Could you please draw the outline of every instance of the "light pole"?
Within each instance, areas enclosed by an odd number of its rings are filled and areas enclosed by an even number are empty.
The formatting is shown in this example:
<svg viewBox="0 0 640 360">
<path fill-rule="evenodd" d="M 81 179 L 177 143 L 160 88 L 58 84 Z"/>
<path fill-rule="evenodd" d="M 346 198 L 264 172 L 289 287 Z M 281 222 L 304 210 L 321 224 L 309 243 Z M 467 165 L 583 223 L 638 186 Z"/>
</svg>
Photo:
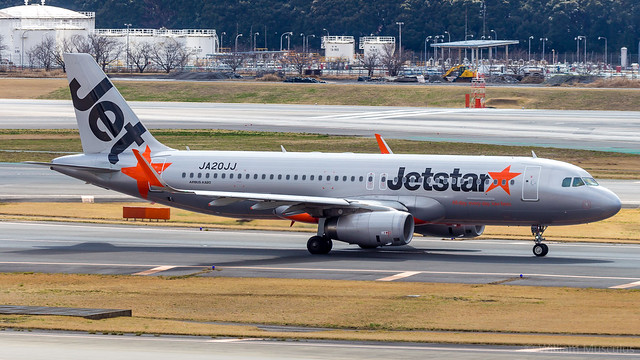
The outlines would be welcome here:
<svg viewBox="0 0 640 360">
<path fill-rule="evenodd" d="M 495 30 L 491 29 L 490 32 L 490 33 L 494 33 L 495 37 L 495 40 L 498 40 L 497 34 Z"/>
<path fill-rule="evenodd" d="M 325 28 L 322 29 L 322 30 L 327 32 L 327 37 L 331 36 L 330 35 L 329 31 Z"/>
<path fill-rule="evenodd" d="M 306 51 L 309 52 L 309 37 L 317 38 L 316 37 L 316 35 L 312 34 L 310 34 L 306 36 Z"/>
<path fill-rule="evenodd" d="M 472 38 L 475 36 L 472 34 L 468 34 L 466 35 L 465 36 L 465 41 L 467 41 L 469 37 Z M 467 58 L 467 49 L 465 46 L 465 58 Z M 472 57 L 473 55 L 473 54 L 472 52 Z M 473 52 L 473 50 L 471 51 Z"/>
<path fill-rule="evenodd" d="M 283 32 L 285 33 L 281 34 L 280 45 L 280 51 L 283 51 L 283 38 L 286 34 L 287 36 L 293 33 L 291 32 Z"/>
<path fill-rule="evenodd" d="M 444 35 L 437 35 L 434 37 L 436 45 L 438 43 L 438 39 L 444 39 Z M 437 64 L 438 59 L 437 50 L 437 46 L 434 51 L 435 53 L 435 58 Z M 441 55 L 439 56 L 443 56 L 443 51 L 441 48 Z"/>
<path fill-rule="evenodd" d="M 605 37 L 600 36 L 599 35 L 598 40 L 600 40 L 604 39 L 605 43 L 605 48 L 604 63 L 606 69 L 607 61 L 607 38 Z"/>
<path fill-rule="evenodd" d="M 424 45 L 425 55 L 425 72 L 427 69 L 428 53 L 427 48 L 427 44 L 430 39 L 432 39 L 432 36 L 427 36 L 425 39 Z"/>
<path fill-rule="evenodd" d="M 127 70 L 130 71 L 129 66 L 129 37 L 130 27 L 133 25 L 129 23 L 126 23 L 123 25 L 127 27 L 126 46 L 126 62 Z"/>
<path fill-rule="evenodd" d="M 446 31 L 443 33 L 448 35 L 448 41 L 450 44 L 451 40 L 451 37 L 449 32 L 447 31 Z M 448 51 L 448 58 L 451 59 L 451 55 L 450 53 L 451 49 L 449 46 Z"/>
<path fill-rule="evenodd" d="M 24 39 L 26 38 L 25 34 L 32 30 L 24 30 L 21 37 L 21 70 L 24 70 L 24 62 L 23 58 L 24 54 Z"/>
<path fill-rule="evenodd" d="M 256 43 L 256 36 L 259 35 L 259 32 L 257 32 L 253 34 L 253 44 L 254 46 L 253 51 L 255 52 L 257 48 Z"/>
<path fill-rule="evenodd" d="M 579 41 L 581 40 L 582 36 L 578 36 L 573 39 L 576 40 L 577 45 L 576 52 L 576 62 L 579 63 L 579 54 L 580 56 L 579 47 Z"/>
<path fill-rule="evenodd" d="M 300 33 L 300 35 L 302 38 L 302 53 L 305 53 L 305 37 L 304 33 Z"/>
<path fill-rule="evenodd" d="M 528 49 L 528 60 L 530 63 L 531 59 L 531 41 L 534 37 L 533 36 L 529 36 L 528 41 L 529 44 Z"/>
<path fill-rule="evenodd" d="M 399 27 L 399 58 L 401 62 L 402 60 L 402 25 L 404 25 L 404 22 L 396 22 L 396 26 L 397 24 Z"/>
<path fill-rule="evenodd" d="M 235 38 L 235 44 L 234 53 L 237 53 L 238 43 L 238 38 L 244 35 L 242 34 L 237 34 Z"/>
<path fill-rule="evenodd" d="M 542 48 L 542 61 L 545 61 L 545 45 L 547 40 L 548 42 L 548 38 L 544 37 L 546 38 L 540 38 L 540 42 L 541 40 L 543 45 Z"/>
<path fill-rule="evenodd" d="M 221 50 L 223 47 L 223 38 L 225 34 L 226 36 L 226 32 L 222 32 L 220 37 L 219 52 L 221 52 Z"/>
</svg>

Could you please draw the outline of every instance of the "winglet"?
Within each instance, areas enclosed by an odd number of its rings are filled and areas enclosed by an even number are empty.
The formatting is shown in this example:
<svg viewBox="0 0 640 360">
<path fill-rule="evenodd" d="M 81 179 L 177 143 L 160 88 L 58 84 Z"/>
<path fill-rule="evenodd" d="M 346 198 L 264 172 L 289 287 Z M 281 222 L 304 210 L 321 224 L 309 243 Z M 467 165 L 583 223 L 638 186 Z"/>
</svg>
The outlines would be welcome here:
<svg viewBox="0 0 640 360">
<path fill-rule="evenodd" d="M 386 142 L 381 136 L 380 134 L 375 134 L 376 139 L 380 150 L 382 154 L 393 154 L 392 150 L 390 148 Z"/>
<path fill-rule="evenodd" d="M 158 174 L 152 167 L 149 163 L 140 153 L 137 149 L 132 149 L 132 150 L 150 185 L 150 186 L 163 187 L 168 187 L 158 176 Z"/>
</svg>

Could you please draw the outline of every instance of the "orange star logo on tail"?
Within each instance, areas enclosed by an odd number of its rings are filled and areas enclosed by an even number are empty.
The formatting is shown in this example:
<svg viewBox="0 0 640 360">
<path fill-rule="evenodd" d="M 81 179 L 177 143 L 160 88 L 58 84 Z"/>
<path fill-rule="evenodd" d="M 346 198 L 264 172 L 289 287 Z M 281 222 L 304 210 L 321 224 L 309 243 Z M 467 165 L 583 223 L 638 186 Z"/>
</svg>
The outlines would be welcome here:
<svg viewBox="0 0 640 360">
<path fill-rule="evenodd" d="M 150 185 L 161 186 L 161 184 L 157 184 L 158 180 L 147 175 L 146 171 L 146 165 L 139 162 L 133 167 L 122 168 L 121 172 L 137 181 L 138 190 L 141 196 L 146 199 L 149 191 Z M 159 175 L 172 163 L 151 163 L 151 151 L 148 145 L 145 150 L 141 155 L 152 167 L 155 172 Z"/>
<path fill-rule="evenodd" d="M 500 172 L 488 172 L 488 173 L 494 181 L 486 191 L 488 192 L 495 188 L 500 187 L 508 194 L 510 195 L 510 191 L 509 184 L 510 180 L 516 177 L 522 173 L 514 173 L 510 172 L 510 166 L 509 166 Z"/>
</svg>

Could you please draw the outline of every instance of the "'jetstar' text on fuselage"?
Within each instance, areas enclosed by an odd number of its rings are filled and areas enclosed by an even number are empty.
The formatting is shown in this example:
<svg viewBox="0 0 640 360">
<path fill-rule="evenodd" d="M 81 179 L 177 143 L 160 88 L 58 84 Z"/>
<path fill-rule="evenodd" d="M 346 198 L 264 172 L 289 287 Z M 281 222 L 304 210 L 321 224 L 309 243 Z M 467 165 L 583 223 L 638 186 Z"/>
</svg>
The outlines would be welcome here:
<svg viewBox="0 0 640 360">
<path fill-rule="evenodd" d="M 440 172 L 434 173 L 431 168 L 427 168 L 422 172 L 409 172 L 405 174 L 405 167 L 399 167 L 397 176 L 393 179 L 387 179 L 387 187 L 392 190 L 399 190 L 404 186 L 407 190 L 414 191 L 421 188 L 427 191 L 445 191 L 450 188 L 452 191 L 475 192 L 485 192 L 485 181 L 492 178 L 487 174 L 480 174 L 470 173 L 462 174 L 459 168 L 454 168 L 451 173 Z"/>
</svg>

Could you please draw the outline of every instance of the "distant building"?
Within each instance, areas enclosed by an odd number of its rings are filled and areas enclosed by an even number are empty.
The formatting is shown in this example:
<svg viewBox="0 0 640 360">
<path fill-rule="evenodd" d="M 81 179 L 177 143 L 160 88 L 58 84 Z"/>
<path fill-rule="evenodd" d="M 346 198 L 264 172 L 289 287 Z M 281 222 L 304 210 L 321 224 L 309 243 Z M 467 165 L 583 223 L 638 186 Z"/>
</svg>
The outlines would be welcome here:
<svg viewBox="0 0 640 360">
<path fill-rule="evenodd" d="M 370 56 L 374 52 L 381 56 L 385 53 L 385 47 L 390 47 L 391 51 L 391 55 L 393 55 L 395 51 L 395 44 L 396 42 L 395 37 L 385 36 L 370 36 L 368 37 L 360 37 L 359 42 L 359 49 L 363 51 L 363 56 L 366 58 Z"/>
<path fill-rule="evenodd" d="M 17 65 L 29 65 L 26 53 L 31 48 L 40 44 L 45 37 L 50 36 L 61 42 L 64 37 L 68 39 L 75 35 L 85 36 L 95 29 L 95 12 L 77 12 L 61 8 L 46 5 L 44 0 L 39 4 L 28 4 L 28 0 L 23 5 L 0 9 L 0 34 L 8 49 L 0 53 L 0 58 L 9 60 Z"/>
<path fill-rule="evenodd" d="M 353 36 L 322 36 L 321 48 L 325 50 L 325 59 L 328 61 L 344 60 L 350 63 L 355 60 L 355 40 Z"/>
<path fill-rule="evenodd" d="M 25 0 L 24 5 L 0 9 L 0 34 L 7 49 L 0 53 L 0 61 L 5 59 L 16 65 L 29 66 L 27 51 L 38 45 L 48 36 L 53 37 L 59 45 L 65 39 L 71 39 L 74 35 L 86 36 L 93 33 L 115 38 L 121 43 L 122 49 L 117 65 L 124 65 L 126 61 L 126 47 L 128 34 L 129 46 L 146 41 L 152 44 L 158 43 L 170 38 L 175 40 L 184 45 L 191 54 L 190 64 L 193 65 L 210 54 L 218 52 L 218 39 L 215 29 L 187 29 L 183 30 L 153 29 L 95 29 L 95 12 L 78 12 L 58 7 L 45 5 L 45 0 L 38 4 L 29 4 L 29 0 Z"/>
</svg>

